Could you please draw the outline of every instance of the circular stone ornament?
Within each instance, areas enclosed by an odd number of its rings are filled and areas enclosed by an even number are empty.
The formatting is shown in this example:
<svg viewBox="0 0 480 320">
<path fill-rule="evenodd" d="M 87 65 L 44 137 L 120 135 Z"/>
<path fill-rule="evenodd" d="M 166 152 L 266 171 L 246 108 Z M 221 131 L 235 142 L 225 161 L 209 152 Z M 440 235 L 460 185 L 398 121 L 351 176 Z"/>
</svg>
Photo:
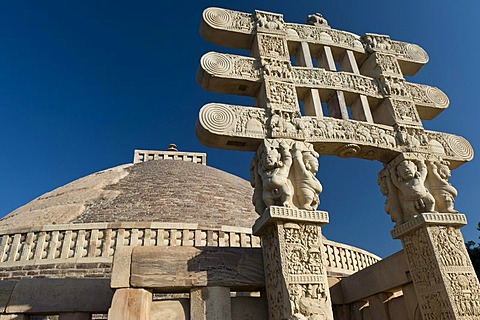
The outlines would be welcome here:
<svg viewBox="0 0 480 320">
<path fill-rule="evenodd" d="M 470 144 L 465 138 L 458 136 L 453 135 L 449 135 L 446 141 L 451 150 L 459 157 L 460 157 L 468 161 L 472 159 L 473 159 L 474 153 L 473 149 Z"/>
<path fill-rule="evenodd" d="M 199 120 L 202 126 L 209 131 L 215 133 L 224 134 L 230 130 L 234 125 L 236 120 L 236 116 L 234 112 L 229 108 L 225 105 L 212 103 L 204 106 L 200 111 L 199 116 Z"/>
<path fill-rule="evenodd" d="M 407 52 L 409 57 L 416 61 L 424 63 L 428 62 L 429 58 L 427 53 L 420 46 L 413 44 L 407 44 Z"/>
<path fill-rule="evenodd" d="M 437 88 L 433 87 L 428 87 L 426 91 L 426 93 L 429 99 L 437 105 L 440 106 L 447 107 L 449 104 L 449 100 L 447 95 Z"/>
<path fill-rule="evenodd" d="M 204 70 L 213 75 L 226 75 L 231 73 L 233 69 L 233 64 L 230 58 L 227 55 L 211 52 L 204 55 L 201 59 L 201 64 Z"/>
<path fill-rule="evenodd" d="M 227 10 L 219 8 L 209 8 L 204 11 L 203 16 L 205 22 L 206 22 L 213 27 L 220 28 L 225 28 L 231 26 L 232 17 L 231 15 Z"/>
</svg>

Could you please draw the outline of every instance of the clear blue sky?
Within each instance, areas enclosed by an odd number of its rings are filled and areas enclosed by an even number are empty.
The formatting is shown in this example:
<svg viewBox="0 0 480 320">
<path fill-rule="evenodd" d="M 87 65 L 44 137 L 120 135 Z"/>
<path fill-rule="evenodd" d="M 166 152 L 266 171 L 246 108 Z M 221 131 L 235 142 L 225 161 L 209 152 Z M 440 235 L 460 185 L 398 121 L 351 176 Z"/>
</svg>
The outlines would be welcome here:
<svg viewBox="0 0 480 320">
<path fill-rule="evenodd" d="M 120 164 L 131 162 L 134 148 L 163 149 L 173 141 L 181 150 L 208 152 L 208 164 L 248 179 L 251 154 L 205 148 L 195 139 L 194 128 L 199 108 L 210 101 L 251 105 L 251 100 L 203 91 L 194 80 L 201 55 L 208 51 L 233 52 L 204 41 L 197 33 L 203 8 L 214 6 L 247 12 L 257 9 L 283 13 L 286 21 L 303 23 L 308 13 L 321 12 L 333 28 L 350 31 L 360 35 L 369 32 L 390 35 L 392 39 L 420 44 L 428 53 L 431 61 L 410 81 L 439 87 L 450 97 L 450 107 L 435 120 L 423 122 L 426 128 L 461 135 L 469 140 L 476 151 L 480 151 L 478 97 L 479 89 L 480 5 L 479 0 L 403 1 L 313 1 L 309 0 L 285 1 L 96 1 L 12 1 L 3 3 L 0 13 L 0 106 L 1 110 L 0 141 L 0 217 L 45 192 L 88 174 Z M 393 226 L 383 209 L 384 200 L 376 184 L 380 163 L 355 159 L 342 159 L 324 156 L 320 162 L 319 177 L 324 187 L 320 208 L 330 213 L 331 223 L 323 229 L 328 238 L 361 247 L 382 256 L 389 255 L 401 248 L 399 240 L 392 240 L 389 233 Z M 470 225 L 462 229 L 466 240 L 477 240 L 479 233 L 474 229 L 480 218 L 476 203 L 480 189 L 480 158 L 453 171 L 452 183 L 459 191 L 456 208 L 467 215 Z"/>
</svg>

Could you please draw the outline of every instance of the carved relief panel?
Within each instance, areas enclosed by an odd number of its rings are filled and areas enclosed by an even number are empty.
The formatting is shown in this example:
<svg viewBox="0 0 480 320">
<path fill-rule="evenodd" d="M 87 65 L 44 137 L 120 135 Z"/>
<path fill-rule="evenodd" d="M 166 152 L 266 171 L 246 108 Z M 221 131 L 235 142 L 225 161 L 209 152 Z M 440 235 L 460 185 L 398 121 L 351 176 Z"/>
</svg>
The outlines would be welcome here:
<svg viewBox="0 0 480 320">
<path fill-rule="evenodd" d="M 332 319 L 331 304 L 328 289 L 321 239 L 322 239 L 320 226 L 315 224 L 291 221 L 278 221 L 264 229 L 262 236 L 262 243 L 264 243 L 264 253 L 267 290 L 267 296 L 270 308 L 270 319 L 309 319 L 313 316 L 322 319 Z"/>
</svg>

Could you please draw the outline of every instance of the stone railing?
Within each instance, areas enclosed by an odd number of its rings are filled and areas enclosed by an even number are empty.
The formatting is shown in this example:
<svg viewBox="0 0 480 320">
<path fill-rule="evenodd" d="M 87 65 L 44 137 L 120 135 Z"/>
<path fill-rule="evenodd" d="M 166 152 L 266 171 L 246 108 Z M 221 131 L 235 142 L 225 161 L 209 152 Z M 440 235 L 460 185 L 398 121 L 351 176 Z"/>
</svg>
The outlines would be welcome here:
<svg viewBox="0 0 480 320">
<path fill-rule="evenodd" d="M 45 227 L 0 230 L 0 268 L 5 267 L 46 264 L 112 262 L 112 257 L 118 247 L 133 246 L 190 246 L 260 248 L 260 239 L 252 235 L 250 228 L 245 228 L 224 226 L 217 228 L 202 228 L 196 224 L 132 222 L 128 223 L 103 223 L 50 225 Z M 328 270 L 333 273 L 344 274 L 350 274 L 360 270 L 380 260 L 377 256 L 357 248 L 324 239 L 324 252 L 326 253 Z"/>
<path fill-rule="evenodd" d="M 347 274 L 352 274 L 378 262 L 381 258 L 369 252 L 355 247 L 324 239 L 323 241 L 324 247 L 324 254 L 326 252 L 327 268 L 330 273 Z"/>
<path fill-rule="evenodd" d="M 206 165 L 206 153 L 183 152 L 175 151 L 167 151 L 145 150 L 134 150 L 134 157 L 133 164 L 154 160 L 177 160 L 196 163 Z"/>
</svg>

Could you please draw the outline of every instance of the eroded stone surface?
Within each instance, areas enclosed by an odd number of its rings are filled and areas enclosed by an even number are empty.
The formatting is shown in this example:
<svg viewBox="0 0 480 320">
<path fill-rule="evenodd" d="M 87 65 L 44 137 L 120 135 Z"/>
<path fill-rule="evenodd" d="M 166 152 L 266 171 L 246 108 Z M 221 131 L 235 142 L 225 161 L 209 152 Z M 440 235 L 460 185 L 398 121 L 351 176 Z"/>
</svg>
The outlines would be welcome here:
<svg viewBox="0 0 480 320">
<path fill-rule="evenodd" d="M 252 191 L 248 182 L 240 178 L 214 168 L 182 161 L 160 160 L 117 167 L 82 178 L 46 194 L 12 212 L 0 221 L 0 228 L 39 226 L 53 224 L 129 221 L 151 221 L 189 223 L 195 223 L 207 226 L 231 225 L 250 228 L 256 217 L 250 198 Z"/>
<path fill-rule="evenodd" d="M 124 165 L 98 172 L 82 178 L 46 193 L 25 205 L 13 211 L 0 220 L 0 228 L 17 227 L 28 226 L 28 227 L 54 224 L 69 223 L 84 212 L 86 207 L 91 203 L 104 200 L 113 199 L 119 195 L 119 192 L 115 190 L 108 190 L 108 186 L 115 184 L 128 175 L 127 169 L 131 165 Z"/>
</svg>

